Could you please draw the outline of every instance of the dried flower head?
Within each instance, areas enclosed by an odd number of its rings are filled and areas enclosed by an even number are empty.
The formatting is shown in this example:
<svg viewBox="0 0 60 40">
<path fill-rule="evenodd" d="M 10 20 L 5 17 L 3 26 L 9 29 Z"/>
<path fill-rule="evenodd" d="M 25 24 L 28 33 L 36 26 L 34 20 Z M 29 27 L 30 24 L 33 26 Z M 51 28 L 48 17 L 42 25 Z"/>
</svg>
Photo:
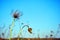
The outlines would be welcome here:
<svg viewBox="0 0 60 40">
<path fill-rule="evenodd" d="M 50 37 L 54 36 L 52 35 L 51 33 Z"/>
<path fill-rule="evenodd" d="M 51 33 L 54 33 L 52 30 Z"/>
<path fill-rule="evenodd" d="M 48 38 L 48 35 L 46 35 L 46 38 Z"/>
<path fill-rule="evenodd" d="M 18 19 L 19 17 L 19 13 L 15 13 L 14 12 L 13 17 Z"/>
<path fill-rule="evenodd" d="M 28 28 L 28 32 L 31 33 L 32 33 L 32 28 Z"/>
<path fill-rule="evenodd" d="M 4 33 L 2 33 L 2 36 L 4 36 Z"/>
<path fill-rule="evenodd" d="M 20 18 L 18 17 L 21 17 L 23 15 L 21 11 L 20 13 L 18 10 L 16 10 L 13 15 L 13 18 L 18 19 Z"/>
</svg>

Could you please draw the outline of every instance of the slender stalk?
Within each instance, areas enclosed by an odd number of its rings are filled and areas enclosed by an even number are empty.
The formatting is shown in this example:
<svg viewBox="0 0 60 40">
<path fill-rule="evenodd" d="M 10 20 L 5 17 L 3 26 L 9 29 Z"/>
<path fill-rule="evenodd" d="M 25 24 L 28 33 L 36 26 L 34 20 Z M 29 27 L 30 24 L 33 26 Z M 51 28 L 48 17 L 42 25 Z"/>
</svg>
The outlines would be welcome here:
<svg viewBox="0 0 60 40">
<path fill-rule="evenodd" d="M 20 26 L 20 31 L 18 35 L 18 39 L 16 40 L 19 40 L 19 36 L 23 35 L 22 34 L 22 31 L 25 26 L 29 28 L 29 26 L 27 25 L 25 25 L 21 28 Z M 21 38 L 21 40 L 22 40 L 22 39 Z"/>
<path fill-rule="evenodd" d="M 18 34 L 18 39 L 16 40 L 19 40 L 19 36 Z"/>
<path fill-rule="evenodd" d="M 16 40 L 19 40 L 19 36 L 23 35 L 22 34 L 22 29 L 20 27 L 20 31 L 18 35 L 18 39 Z"/>
<path fill-rule="evenodd" d="M 19 36 L 23 35 L 22 34 L 22 29 L 20 25 L 20 30 L 18 34 L 18 39 L 16 40 L 19 40 Z M 22 23 L 22 25 L 23 25 L 23 24 Z"/>
<path fill-rule="evenodd" d="M 28 25 L 24 25 L 22 28 L 22 30 L 25 26 L 29 28 L 29 26 Z"/>
<path fill-rule="evenodd" d="M 11 40 L 12 34 L 12 30 L 14 26 L 15 19 L 14 19 L 11 26 L 10 31 L 10 36 L 9 40 Z"/>
</svg>

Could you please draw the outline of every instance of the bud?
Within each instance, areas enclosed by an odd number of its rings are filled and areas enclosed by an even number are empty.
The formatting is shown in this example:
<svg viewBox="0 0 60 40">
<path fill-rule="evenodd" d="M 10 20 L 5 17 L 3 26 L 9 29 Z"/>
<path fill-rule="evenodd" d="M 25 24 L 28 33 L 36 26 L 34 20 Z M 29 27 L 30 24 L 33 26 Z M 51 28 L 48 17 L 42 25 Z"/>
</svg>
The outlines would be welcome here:
<svg viewBox="0 0 60 40">
<path fill-rule="evenodd" d="M 28 28 L 28 32 L 32 34 L 32 28 Z"/>
</svg>

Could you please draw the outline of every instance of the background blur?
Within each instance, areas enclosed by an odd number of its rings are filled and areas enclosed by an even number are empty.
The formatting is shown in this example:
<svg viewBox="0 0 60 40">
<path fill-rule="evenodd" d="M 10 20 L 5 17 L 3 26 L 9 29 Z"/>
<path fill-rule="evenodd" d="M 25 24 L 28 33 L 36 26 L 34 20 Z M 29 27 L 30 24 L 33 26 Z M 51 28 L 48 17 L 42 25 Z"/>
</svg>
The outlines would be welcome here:
<svg viewBox="0 0 60 40">
<path fill-rule="evenodd" d="M 17 10 L 21 11 L 23 14 L 24 15 L 20 17 L 20 19 L 15 22 L 15 25 L 13 29 L 13 36 L 11 37 L 17 37 L 19 30 L 21 25 L 20 25 L 23 21 L 24 24 L 28 24 L 33 30 L 33 32 L 32 30 L 33 34 L 29 34 L 26 27 L 25 29 L 24 27 L 24 31 L 22 33 L 22 37 L 33 38 L 38 38 L 38 33 L 40 38 L 45 38 L 45 37 L 47 34 L 49 38 L 50 36 L 51 31 L 50 33 L 51 29 L 54 33 L 53 32 L 54 36 L 57 32 L 60 22 L 60 0 L 0 0 L 0 36 L 2 32 L 5 33 L 4 39 L 5 38 L 9 37 L 8 33 L 9 35 L 9 29 L 8 29 L 10 24 L 11 24 L 13 19 L 12 14 L 12 9 L 13 11 Z M 57 36 L 56 34 L 56 38 L 60 38 L 60 32 Z M 1 37 L 3 37 L 2 35 Z M 19 21 L 20 21 L 20 22 L 19 23 Z"/>
</svg>

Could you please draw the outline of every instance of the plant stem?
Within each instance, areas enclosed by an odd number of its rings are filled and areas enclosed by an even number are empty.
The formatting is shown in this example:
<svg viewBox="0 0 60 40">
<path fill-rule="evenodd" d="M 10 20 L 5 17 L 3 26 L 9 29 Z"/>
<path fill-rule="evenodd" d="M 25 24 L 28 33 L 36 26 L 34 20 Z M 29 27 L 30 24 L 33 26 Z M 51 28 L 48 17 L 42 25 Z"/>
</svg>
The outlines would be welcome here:
<svg viewBox="0 0 60 40">
<path fill-rule="evenodd" d="M 11 26 L 10 31 L 10 36 L 9 40 L 11 40 L 12 35 L 12 31 L 14 26 L 15 19 L 14 19 Z"/>
<path fill-rule="evenodd" d="M 18 39 L 16 40 L 19 40 L 19 36 L 23 35 L 22 34 L 22 31 L 25 26 L 29 28 L 29 26 L 27 25 L 25 25 L 21 28 L 20 26 L 20 31 L 18 35 Z M 22 40 L 22 39 L 21 38 L 21 40 Z"/>
<path fill-rule="evenodd" d="M 22 34 L 22 29 L 20 29 L 20 31 L 18 35 L 18 39 L 16 40 L 19 40 L 19 36 L 23 35 Z"/>
</svg>

